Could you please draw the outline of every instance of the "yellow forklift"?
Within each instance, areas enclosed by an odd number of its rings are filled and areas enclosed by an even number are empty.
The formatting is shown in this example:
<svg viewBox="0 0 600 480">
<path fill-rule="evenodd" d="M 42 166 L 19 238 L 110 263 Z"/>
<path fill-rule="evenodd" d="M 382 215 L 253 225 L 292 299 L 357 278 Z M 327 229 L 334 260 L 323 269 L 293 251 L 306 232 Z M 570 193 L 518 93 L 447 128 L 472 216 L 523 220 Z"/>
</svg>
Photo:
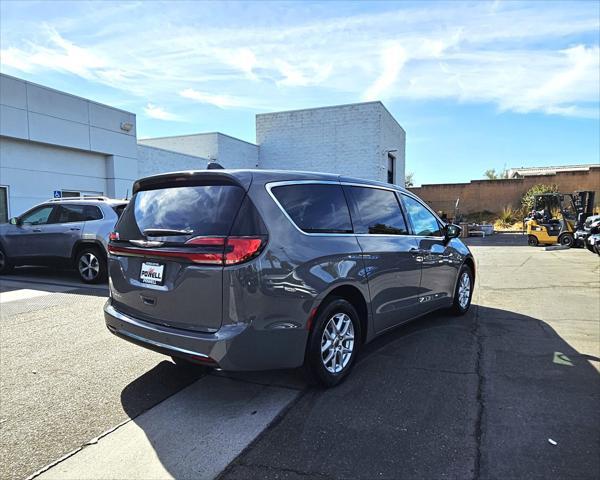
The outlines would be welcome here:
<svg viewBox="0 0 600 480">
<path fill-rule="evenodd" d="M 560 244 L 569 248 L 576 245 L 576 232 L 582 228 L 587 217 L 593 215 L 595 192 L 591 191 L 582 191 L 571 194 L 555 193 L 538 194 L 534 198 L 534 208 L 525 220 L 526 230 L 528 237 L 528 244 L 531 246 Z"/>
</svg>

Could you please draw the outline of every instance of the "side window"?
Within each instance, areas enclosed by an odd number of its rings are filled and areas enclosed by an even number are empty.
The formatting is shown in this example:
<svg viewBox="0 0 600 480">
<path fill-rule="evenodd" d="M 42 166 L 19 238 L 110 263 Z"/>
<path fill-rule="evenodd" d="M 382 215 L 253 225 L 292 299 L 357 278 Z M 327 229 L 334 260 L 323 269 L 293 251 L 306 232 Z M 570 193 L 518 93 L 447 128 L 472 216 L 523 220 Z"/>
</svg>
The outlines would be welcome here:
<svg viewBox="0 0 600 480">
<path fill-rule="evenodd" d="M 411 197 L 402 194 L 403 201 L 414 229 L 415 235 L 422 236 L 442 236 L 440 225 L 434 215 L 419 202 Z"/>
<path fill-rule="evenodd" d="M 101 212 L 99 207 L 92 205 L 86 205 L 85 204 L 83 214 L 84 212 L 84 219 L 85 221 L 89 221 L 98 220 L 103 218 L 102 212 Z"/>
<path fill-rule="evenodd" d="M 297 184 L 276 187 L 272 188 L 272 193 L 293 221 L 299 228 L 308 233 L 352 233 L 352 226 L 349 211 L 341 185 L 331 184 Z"/>
<path fill-rule="evenodd" d="M 43 225 L 49 223 L 49 219 L 54 206 L 42 206 L 31 211 L 22 216 L 21 219 L 22 224 L 27 225 Z"/>
<path fill-rule="evenodd" d="M 359 218 L 354 219 L 355 233 L 404 235 L 408 234 L 408 229 L 395 193 L 393 191 L 366 187 L 357 187 L 353 186 L 349 188 L 356 207 Z"/>
<path fill-rule="evenodd" d="M 65 204 L 57 207 L 58 211 L 54 220 L 55 223 L 64 223 L 81 222 L 85 220 L 84 209 L 85 207 L 81 205 L 71 205 Z"/>
</svg>

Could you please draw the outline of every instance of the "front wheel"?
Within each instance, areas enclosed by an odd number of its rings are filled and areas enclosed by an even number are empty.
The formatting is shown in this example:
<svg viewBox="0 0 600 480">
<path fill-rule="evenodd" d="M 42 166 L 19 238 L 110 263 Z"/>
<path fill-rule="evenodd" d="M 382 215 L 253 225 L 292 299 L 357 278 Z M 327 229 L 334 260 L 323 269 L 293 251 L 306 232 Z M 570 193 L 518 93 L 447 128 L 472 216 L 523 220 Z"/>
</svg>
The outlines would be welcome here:
<svg viewBox="0 0 600 480">
<path fill-rule="evenodd" d="M 574 238 L 572 234 L 566 233 L 559 238 L 559 243 L 563 246 L 570 248 L 574 245 Z"/>
<path fill-rule="evenodd" d="M 529 235 L 528 238 L 528 245 L 531 246 L 538 246 L 539 242 L 536 236 L 533 235 Z"/>
<path fill-rule="evenodd" d="M 361 335 L 361 327 L 358 313 L 351 303 L 342 298 L 334 298 L 323 307 L 315 320 L 308 344 L 306 358 L 306 366 L 311 378 L 326 387 L 332 387 L 340 383 L 349 373 L 354 363 L 359 350 Z"/>
<path fill-rule="evenodd" d="M 470 307 L 474 286 L 474 277 L 473 272 L 468 265 L 463 265 L 460 270 L 454 296 L 453 304 L 451 308 L 452 313 L 456 315 L 463 315 L 467 313 Z"/>
<path fill-rule="evenodd" d="M 107 265 L 106 258 L 100 252 L 98 248 L 94 247 L 84 247 L 79 252 L 76 259 L 76 267 L 81 280 L 85 283 L 93 284 L 103 281 L 107 275 Z"/>
</svg>

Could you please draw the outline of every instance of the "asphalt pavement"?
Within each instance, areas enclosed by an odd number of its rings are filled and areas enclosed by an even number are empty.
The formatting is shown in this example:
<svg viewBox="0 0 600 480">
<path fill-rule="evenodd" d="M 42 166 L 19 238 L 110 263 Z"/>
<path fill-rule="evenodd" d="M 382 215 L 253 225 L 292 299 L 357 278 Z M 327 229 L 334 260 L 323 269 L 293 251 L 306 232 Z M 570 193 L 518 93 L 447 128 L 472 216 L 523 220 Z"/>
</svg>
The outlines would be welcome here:
<svg viewBox="0 0 600 480">
<path fill-rule="evenodd" d="M 106 286 L 83 287 L 69 273 L 54 275 L 40 269 L 21 270 L 15 275 L 0 278 L 0 456 L 0 479 L 22 479 L 122 422 L 143 412 L 196 380 L 199 373 L 181 371 L 162 357 L 140 348 L 134 348 L 108 333 L 103 322 L 102 310 L 108 291 Z M 121 400 L 121 393 L 131 383 L 153 369 L 157 369 L 150 382 L 140 383 L 134 391 L 130 389 L 125 406 Z"/>
<path fill-rule="evenodd" d="M 551 252 L 521 245 L 517 236 L 476 241 L 473 249 L 478 265 L 477 287 L 472 312 L 460 318 L 434 313 L 377 340 L 366 348 L 352 375 L 340 387 L 327 391 L 307 390 L 289 413 L 257 439 L 222 475 L 219 479 L 442 479 L 600 479 L 600 263 L 598 257 L 581 248 Z"/>
</svg>

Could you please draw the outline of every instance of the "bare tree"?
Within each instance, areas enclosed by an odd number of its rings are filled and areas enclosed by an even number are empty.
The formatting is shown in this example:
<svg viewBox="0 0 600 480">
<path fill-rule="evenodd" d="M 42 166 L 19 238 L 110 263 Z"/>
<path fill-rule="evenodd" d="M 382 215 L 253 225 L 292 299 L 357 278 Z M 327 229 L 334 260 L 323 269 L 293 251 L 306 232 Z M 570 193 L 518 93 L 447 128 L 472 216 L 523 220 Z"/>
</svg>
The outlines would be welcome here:
<svg viewBox="0 0 600 480">
<path fill-rule="evenodd" d="M 495 169 L 489 169 L 484 172 L 484 175 L 487 179 L 491 180 L 508 179 L 508 170 L 504 169 L 504 170 L 498 172 L 497 173 Z"/>
<path fill-rule="evenodd" d="M 405 175 L 405 186 L 406 188 L 413 187 L 414 185 L 414 172 L 410 172 Z"/>
</svg>

